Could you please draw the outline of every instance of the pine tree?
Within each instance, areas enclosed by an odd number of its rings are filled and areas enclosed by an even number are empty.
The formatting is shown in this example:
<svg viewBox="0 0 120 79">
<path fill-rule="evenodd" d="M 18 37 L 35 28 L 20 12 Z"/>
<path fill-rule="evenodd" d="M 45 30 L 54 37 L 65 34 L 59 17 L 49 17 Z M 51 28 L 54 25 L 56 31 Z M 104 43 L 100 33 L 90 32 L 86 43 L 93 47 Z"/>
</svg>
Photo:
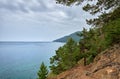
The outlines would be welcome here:
<svg viewBox="0 0 120 79">
<path fill-rule="evenodd" d="M 58 49 L 56 52 L 56 55 L 50 58 L 50 65 L 51 63 L 50 69 L 51 69 L 53 73 L 58 74 L 64 71 L 73 67 L 77 62 L 80 58 L 79 56 L 80 56 L 79 48 L 77 47 L 77 43 L 71 38 L 69 38 L 66 44 Z"/>
<path fill-rule="evenodd" d="M 66 5 L 66 6 L 79 5 L 84 2 L 88 3 L 83 6 L 83 10 L 90 13 L 90 14 L 94 15 L 98 13 L 101 15 L 96 18 L 87 20 L 86 20 L 89 25 L 100 27 L 112 20 L 116 19 L 116 18 L 120 17 L 120 9 L 119 11 L 120 7 L 120 0 L 56 0 L 56 3 Z M 115 11 L 115 15 L 114 13 Z"/>
<path fill-rule="evenodd" d="M 48 66 L 44 66 L 46 65 L 42 62 L 40 68 L 40 69 L 37 75 L 38 75 L 38 78 L 36 79 L 46 79 L 47 77 L 48 72 L 47 67 Z"/>
</svg>

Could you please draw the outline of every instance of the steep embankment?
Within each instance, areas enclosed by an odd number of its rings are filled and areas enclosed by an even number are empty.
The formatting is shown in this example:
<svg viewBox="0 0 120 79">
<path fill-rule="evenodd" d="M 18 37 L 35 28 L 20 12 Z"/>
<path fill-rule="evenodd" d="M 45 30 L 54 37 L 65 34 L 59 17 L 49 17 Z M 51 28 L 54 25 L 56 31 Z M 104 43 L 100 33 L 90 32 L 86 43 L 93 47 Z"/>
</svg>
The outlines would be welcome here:
<svg viewBox="0 0 120 79">
<path fill-rule="evenodd" d="M 69 70 L 64 72 L 57 76 L 57 78 L 52 78 L 55 79 L 120 79 L 120 44 L 117 44 L 113 46 L 104 51 L 96 57 L 93 63 L 87 66 L 82 66 L 80 65 L 73 68 Z"/>
</svg>

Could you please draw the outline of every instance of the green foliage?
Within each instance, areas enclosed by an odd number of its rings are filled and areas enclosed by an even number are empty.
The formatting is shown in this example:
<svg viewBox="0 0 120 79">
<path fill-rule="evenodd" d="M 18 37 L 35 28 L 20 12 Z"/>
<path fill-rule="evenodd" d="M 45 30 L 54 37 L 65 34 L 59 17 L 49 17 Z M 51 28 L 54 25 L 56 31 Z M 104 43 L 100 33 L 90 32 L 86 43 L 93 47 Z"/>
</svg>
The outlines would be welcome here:
<svg viewBox="0 0 120 79">
<path fill-rule="evenodd" d="M 86 20 L 89 25 L 95 26 L 99 27 L 98 26 L 100 27 L 104 25 L 102 24 L 105 24 L 112 20 L 116 19 L 116 18 L 120 17 L 120 0 L 95 0 L 97 1 L 91 0 L 56 0 L 57 3 L 69 6 L 76 4 L 74 5 L 79 5 L 84 2 L 88 3 L 83 6 L 83 10 L 87 11 L 88 12 L 93 15 L 97 14 L 98 12 L 100 15 L 101 16 L 97 16 L 99 17 L 97 18 Z M 114 12 L 116 13 L 113 13 Z"/>
<path fill-rule="evenodd" d="M 86 65 L 93 61 L 94 58 L 96 54 L 96 49 L 97 51 L 96 46 L 98 36 L 95 34 L 97 34 L 96 31 L 97 30 L 91 29 L 88 31 L 85 29 L 84 28 L 80 36 L 84 37 L 82 38 L 84 39 L 81 39 L 79 43 L 80 51 L 82 54 L 82 58 L 84 58 L 84 65 Z"/>
<path fill-rule="evenodd" d="M 120 6 L 120 0 L 96 0 L 98 1 L 90 0 L 56 0 L 57 3 L 65 5 L 70 6 L 74 4 L 76 5 L 80 5 L 81 3 L 86 2 L 87 4 L 83 7 L 83 11 L 84 10 L 91 13 L 91 14 L 95 14 L 99 12 L 103 12 L 107 10 L 112 10 L 110 9 L 116 8 Z"/>
<path fill-rule="evenodd" d="M 108 23 L 118 18 L 120 18 L 120 7 L 119 7 L 114 10 L 108 13 L 104 13 L 99 16 L 98 17 L 98 18 L 87 20 L 86 19 L 87 23 L 88 24 L 94 26 L 99 26 L 97 27 L 103 26 L 107 23 Z"/>
<path fill-rule="evenodd" d="M 120 0 L 99 0 L 94 4 L 88 4 L 82 8 L 85 9 L 83 10 L 90 12 L 91 14 L 95 14 L 99 12 L 106 11 L 104 10 L 109 10 L 109 12 L 107 13 L 105 12 L 103 13 L 97 18 L 89 20 L 87 20 L 88 24 L 92 24 L 94 26 L 98 26 L 100 27 L 95 27 L 90 29 L 89 31 L 84 28 L 82 32 L 76 34 L 81 38 L 78 45 L 75 41 L 74 41 L 71 39 L 69 39 L 67 43 L 62 47 L 61 47 L 56 51 L 56 55 L 51 58 L 50 59 L 51 66 L 50 67 L 53 72 L 54 73 L 58 74 L 64 71 L 73 67 L 80 59 L 84 59 L 84 65 L 90 64 L 99 53 L 107 48 L 111 45 L 113 44 L 120 43 Z M 63 4 L 69 6 L 75 4 L 79 4 L 85 1 L 87 0 L 84 0 L 56 0 L 57 2 L 58 3 Z M 86 1 L 90 2 L 94 0 L 88 0 Z"/>
<path fill-rule="evenodd" d="M 120 18 L 117 19 L 112 21 L 109 21 L 104 27 L 98 28 L 94 27 L 96 28 L 91 28 L 89 31 L 84 28 L 82 32 L 81 32 L 76 35 L 80 36 L 81 39 L 78 45 L 73 39 L 69 39 L 66 44 L 62 47 L 61 47 L 56 51 L 56 55 L 51 58 L 50 57 L 51 65 L 50 67 L 53 72 L 53 73 L 58 74 L 64 71 L 73 67 L 80 59 L 84 59 L 84 65 L 86 65 L 92 63 L 95 57 L 100 53 L 111 45 L 116 43 L 120 43 Z"/>
<path fill-rule="evenodd" d="M 81 3 L 81 2 L 85 0 L 80 0 L 82 1 L 78 0 L 56 0 L 56 4 L 57 3 L 69 6 L 74 4 L 78 4 L 77 5 Z"/>
<path fill-rule="evenodd" d="M 50 62 L 51 64 L 50 69 L 51 69 L 53 73 L 58 74 L 66 70 L 71 68 L 76 64 L 79 59 L 79 53 L 80 55 L 79 48 L 78 49 L 77 44 L 71 37 L 64 46 L 59 48 L 56 52 L 56 55 L 50 58 Z"/>
<path fill-rule="evenodd" d="M 47 77 L 48 72 L 47 67 L 47 65 L 46 67 L 42 61 L 42 65 L 41 63 L 40 69 L 37 75 L 38 75 L 38 78 L 36 79 L 46 79 Z"/>
<path fill-rule="evenodd" d="M 105 26 L 104 25 L 103 31 L 104 29 L 105 39 L 105 40 L 109 46 L 110 45 L 112 44 L 119 43 L 120 41 L 120 18 L 118 18 L 118 19 L 113 21 L 109 23 Z"/>
</svg>

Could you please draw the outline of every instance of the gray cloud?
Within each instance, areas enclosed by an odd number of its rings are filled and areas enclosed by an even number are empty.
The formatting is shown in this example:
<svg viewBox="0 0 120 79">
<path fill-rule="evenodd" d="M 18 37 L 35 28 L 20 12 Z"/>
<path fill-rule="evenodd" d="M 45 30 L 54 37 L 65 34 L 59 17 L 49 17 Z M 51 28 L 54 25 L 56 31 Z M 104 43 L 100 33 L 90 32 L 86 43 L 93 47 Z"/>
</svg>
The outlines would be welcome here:
<svg viewBox="0 0 120 79">
<path fill-rule="evenodd" d="M 17 15 L 20 16 L 19 13 L 20 12 L 27 13 L 27 16 L 30 15 L 29 18 L 33 16 L 35 20 L 36 18 L 36 21 L 39 16 L 40 20 L 39 18 L 38 21 L 40 21 L 41 18 L 42 22 L 43 20 L 47 21 L 44 19 L 47 19 L 51 21 L 54 21 L 59 23 L 63 22 L 62 23 L 64 22 L 65 23 L 69 21 L 73 21 L 74 22 L 80 20 L 80 18 L 87 18 L 88 15 L 89 17 L 89 15 L 82 11 L 81 7 L 67 7 L 59 5 L 56 5 L 54 1 L 56 0 L 3 0 L 5 1 L 1 0 L 0 1 L 0 12 L 2 8 L 2 10 L 7 10 L 14 13 L 12 14 L 15 14 L 15 12 L 18 12 Z M 33 13 L 31 16 L 31 12 Z M 39 15 L 37 16 L 35 15 Z"/>
<path fill-rule="evenodd" d="M 79 30 L 82 30 L 82 26 L 83 27 L 87 26 L 88 29 L 88 25 L 86 25 L 85 20 L 86 18 L 91 17 L 88 13 L 83 12 L 80 6 L 66 7 L 67 6 L 57 5 L 55 2 L 55 0 L 0 0 L 0 37 L 4 37 L 2 38 L 0 38 L 0 40 L 6 39 L 10 40 L 8 39 L 11 35 L 13 39 L 12 40 L 15 38 L 19 38 L 26 37 L 26 40 L 28 35 L 32 40 L 34 36 L 36 36 L 34 39 L 40 40 L 37 38 L 43 38 L 42 40 L 46 39 L 48 40 L 52 40 L 59 37 L 63 36 L 63 34 L 66 35 Z M 17 28 L 16 31 L 13 31 L 14 28 Z M 7 34 L 6 32 L 7 29 Z M 34 28 L 34 32 L 33 30 Z M 22 30 L 22 34 L 21 32 Z M 8 35 L 9 37 L 7 37 Z M 18 37 L 19 36 L 21 37 Z"/>
<path fill-rule="evenodd" d="M 28 12 L 29 10 L 34 11 L 41 11 L 39 12 L 44 11 L 47 9 L 48 10 L 45 4 L 42 0 L 36 0 L 32 1 L 28 0 L 8 0 L 4 1 L 0 0 L 0 9 L 5 9 L 13 12 L 18 11 L 24 12 Z"/>
<path fill-rule="evenodd" d="M 73 20 L 75 18 L 79 18 L 80 14 L 78 16 L 78 13 L 76 9 L 77 8 L 78 10 L 81 8 L 77 7 L 70 7 L 70 8 L 58 5 L 55 4 L 54 0 L 4 0 L 6 1 L 0 0 L 0 9 L 3 9 L 8 10 L 14 13 L 15 12 L 22 12 L 26 13 L 31 12 L 35 13 L 37 12 L 41 13 L 42 11 L 45 15 L 46 13 L 46 16 L 50 16 L 56 18 L 63 19 L 63 18 L 67 20 Z M 67 17 L 68 16 L 70 17 Z"/>
<path fill-rule="evenodd" d="M 37 12 L 35 11 L 40 12 L 52 11 L 55 9 L 52 9 L 56 7 L 57 6 L 53 7 L 53 5 L 54 5 L 52 0 L 44 0 L 46 1 L 42 0 L 6 0 L 4 1 L 0 0 L 0 9 L 5 9 L 13 12 L 16 11 L 28 12 L 30 10 L 34 12 Z"/>
<path fill-rule="evenodd" d="M 9 1 L 5 3 L 0 3 L 0 8 L 3 9 L 8 10 L 14 13 L 15 12 L 17 11 L 28 12 L 27 8 L 26 8 L 25 4 L 19 3 L 21 2 L 13 1 L 9 2 Z"/>
</svg>

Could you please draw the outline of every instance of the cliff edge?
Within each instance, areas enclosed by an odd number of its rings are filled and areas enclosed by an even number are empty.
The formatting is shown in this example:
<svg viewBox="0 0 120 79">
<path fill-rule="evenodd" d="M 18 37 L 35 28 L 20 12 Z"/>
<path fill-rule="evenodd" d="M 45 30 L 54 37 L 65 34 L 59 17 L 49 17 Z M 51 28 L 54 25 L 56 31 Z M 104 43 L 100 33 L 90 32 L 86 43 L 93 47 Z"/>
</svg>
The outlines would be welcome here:
<svg viewBox="0 0 120 79">
<path fill-rule="evenodd" d="M 115 45 L 109 48 L 102 52 L 95 58 L 93 63 L 89 64 L 91 65 L 83 66 L 79 65 L 75 67 L 60 74 L 55 78 L 50 78 L 53 79 L 120 79 L 120 44 L 115 44 Z"/>
</svg>

